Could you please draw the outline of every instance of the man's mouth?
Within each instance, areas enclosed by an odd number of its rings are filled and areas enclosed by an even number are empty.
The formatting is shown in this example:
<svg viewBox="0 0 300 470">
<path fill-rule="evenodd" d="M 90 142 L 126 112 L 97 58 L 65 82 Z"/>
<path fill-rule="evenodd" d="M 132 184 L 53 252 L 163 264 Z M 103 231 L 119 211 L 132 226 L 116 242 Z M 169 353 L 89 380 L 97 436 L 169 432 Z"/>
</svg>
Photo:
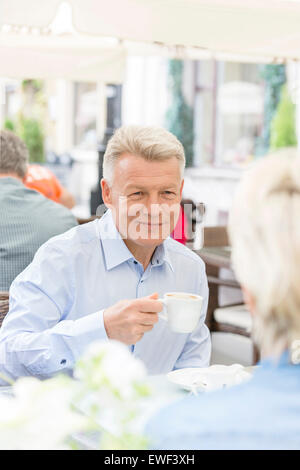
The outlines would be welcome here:
<svg viewBox="0 0 300 470">
<path fill-rule="evenodd" d="M 137 221 L 137 223 L 139 223 L 141 225 L 150 226 L 148 227 L 155 226 L 161 226 L 166 224 L 166 221 L 165 223 L 159 222 L 151 222 Z"/>
</svg>

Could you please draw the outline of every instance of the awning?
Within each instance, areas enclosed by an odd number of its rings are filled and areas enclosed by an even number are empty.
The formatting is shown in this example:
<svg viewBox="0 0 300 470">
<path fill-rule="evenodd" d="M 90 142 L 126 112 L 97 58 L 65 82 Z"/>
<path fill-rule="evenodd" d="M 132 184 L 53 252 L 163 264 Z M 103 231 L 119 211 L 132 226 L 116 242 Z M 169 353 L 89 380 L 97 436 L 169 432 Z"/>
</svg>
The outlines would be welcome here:
<svg viewBox="0 0 300 470">
<path fill-rule="evenodd" d="M 179 50 L 192 47 L 199 52 L 199 57 L 211 56 L 231 60 L 245 60 L 251 62 L 263 61 L 268 62 L 273 61 L 300 60 L 300 1 L 286 0 L 149 0 L 68 0 L 72 8 L 73 26 L 79 33 L 113 37 L 124 40 L 158 44 Z M 45 29 L 54 18 L 61 0 L 48 0 L 44 2 L 37 0 L 0 0 L 0 24 L 26 25 Z"/>
<path fill-rule="evenodd" d="M 126 51 L 124 47 L 119 45 L 108 46 L 99 38 L 83 38 L 79 35 L 51 36 L 40 36 L 24 34 L 12 34 L 0 33 L 0 76 L 15 78 L 62 78 L 80 81 L 94 82 L 99 81 L 116 84 L 123 83 L 126 66 Z"/>
</svg>

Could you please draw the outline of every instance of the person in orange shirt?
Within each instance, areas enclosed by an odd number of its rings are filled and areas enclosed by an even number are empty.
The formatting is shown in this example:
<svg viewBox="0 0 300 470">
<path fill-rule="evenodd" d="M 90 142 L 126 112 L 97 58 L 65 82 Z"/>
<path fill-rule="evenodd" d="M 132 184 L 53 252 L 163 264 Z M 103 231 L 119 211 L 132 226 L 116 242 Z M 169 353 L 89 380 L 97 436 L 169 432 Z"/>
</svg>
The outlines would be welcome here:
<svg viewBox="0 0 300 470">
<path fill-rule="evenodd" d="M 32 164 L 28 166 L 26 175 L 23 182 L 27 188 L 35 190 L 39 192 L 49 199 L 60 204 L 61 204 L 70 209 L 74 207 L 75 203 L 75 200 L 71 193 L 65 188 L 62 186 L 54 174 L 47 168 L 36 164 Z"/>
</svg>

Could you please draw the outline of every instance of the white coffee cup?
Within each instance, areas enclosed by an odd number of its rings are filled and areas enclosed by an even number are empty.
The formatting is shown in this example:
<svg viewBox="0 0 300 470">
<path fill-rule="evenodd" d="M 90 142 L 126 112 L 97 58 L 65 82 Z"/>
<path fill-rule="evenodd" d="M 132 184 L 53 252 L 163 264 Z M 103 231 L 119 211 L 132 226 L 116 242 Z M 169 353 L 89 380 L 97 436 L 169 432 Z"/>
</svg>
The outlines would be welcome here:
<svg viewBox="0 0 300 470">
<path fill-rule="evenodd" d="M 195 294 L 178 292 L 169 292 L 164 295 L 163 299 L 157 299 L 164 304 L 163 311 L 159 313 L 159 317 L 167 321 L 171 330 L 178 333 L 191 333 L 196 327 L 199 321 L 203 299 L 201 296 Z"/>
</svg>

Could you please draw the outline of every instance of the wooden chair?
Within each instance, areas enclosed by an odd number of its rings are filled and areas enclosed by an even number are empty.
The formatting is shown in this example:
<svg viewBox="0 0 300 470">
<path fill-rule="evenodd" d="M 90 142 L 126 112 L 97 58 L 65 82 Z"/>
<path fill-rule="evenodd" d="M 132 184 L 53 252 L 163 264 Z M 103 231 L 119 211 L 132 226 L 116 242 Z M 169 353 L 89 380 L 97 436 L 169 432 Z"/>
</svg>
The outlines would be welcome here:
<svg viewBox="0 0 300 470">
<path fill-rule="evenodd" d="M 91 222 L 92 221 L 93 221 L 98 218 L 100 218 L 94 215 L 88 218 L 78 218 L 76 219 L 79 225 Z"/>
<path fill-rule="evenodd" d="M 204 227 L 204 242 L 203 246 L 206 247 L 225 247 L 229 246 L 229 240 L 227 230 L 228 229 L 224 226 L 207 226 L 209 227 Z"/>
<path fill-rule="evenodd" d="M 209 288 L 209 299 L 207 312 L 206 323 L 211 332 L 223 332 L 242 335 L 251 338 L 251 327 L 249 327 L 251 320 L 250 313 L 243 302 L 239 302 L 228 304 L 224 306 L 219 303 L 220 294 L 220 286 L 241 290 L 239 283 L 234 279 L 223 279 L 220 275 L 221 268 L 226 268 L 231 270 L 230 251 L 229 240 L 226 226 L 216 226 L 214 227 L 204 227 L 204 238 L 203 249 L 196 252 L 203 258 L 206 265 L 206 270 Z M 255 364 L 259 359 L 259 354 L 257 348 L 253 345 L 253 363 Z"/>
<path fill-rule="evenodd" d="M 197 253 L 204 261 L 206 265 L 206 271 L 210 293 L 209 302 L 206 320 L 208 327 L 212 330 L 216 329 L 214 314 L 215 309 L 220 308 L 219 299 L 220 286 L 224 286 L 240 290 L 240 284 L 235 280 L 222 279 L 220 276 L 220 272 L 222 268 L 230 269 L 230 251 L 225 252 L 225 248 L 230 246 L 226 227 L 222 226 L 216 226 L 214 227 L 204 227 L 203 240 L 203 248 L 197 251 Z M 223 253 L 217 248 L 224 249 Z M 234 306 L 238 304 L 230 304 Z"/>
<path fill-rule="evenodd" d="M 0 328 L 2 324 L 4 318 L 8 312 L 9 308 L 9 293 L 7 292 L 0 292 Z"/>
</svg>

